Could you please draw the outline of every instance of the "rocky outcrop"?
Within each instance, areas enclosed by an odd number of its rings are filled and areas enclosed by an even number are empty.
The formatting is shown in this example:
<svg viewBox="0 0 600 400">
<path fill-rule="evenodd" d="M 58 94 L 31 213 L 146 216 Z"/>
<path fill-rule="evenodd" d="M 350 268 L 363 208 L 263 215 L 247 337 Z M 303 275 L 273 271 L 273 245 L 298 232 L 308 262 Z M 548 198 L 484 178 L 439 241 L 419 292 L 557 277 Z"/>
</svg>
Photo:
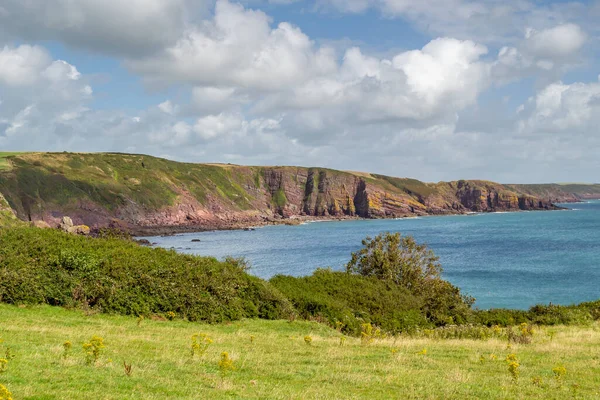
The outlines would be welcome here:
<svg viewBox="0 0 600 400">
<path fill-rule="evenodd" d="M 58 228 L 65 232 L 77 235 L 90 235 L 90 228 L 86 225 L 74 225 L 71 217 L 67 216 L 63 216 L 60 224 Z M 38 223 L 39 225 L 39 220 Z"/>
<path fill-rule="evenodd" d="M 317 168 L 285 167 L 250 167 L 230 165 L 184 164 L 142 155 L 100 154 L 37 153 L 14 156 L 11 160 L 11 171 L 0 172 L 0 190 L 10 202 L 18 217 L 23 220 L 40 221 L 72 233 L 87 234 L 89 229 L 110 226 L 139 233 L 238 228 L 271 223 L 297 223 L 301 219 L 324 218 L 393 218 L 417 215 L 477 212 L 555 209 L 551 202 L 531 194 L 527 190 L 485 181 L 466 181 L 426 183 L 412 179 Z"/>
</svg>

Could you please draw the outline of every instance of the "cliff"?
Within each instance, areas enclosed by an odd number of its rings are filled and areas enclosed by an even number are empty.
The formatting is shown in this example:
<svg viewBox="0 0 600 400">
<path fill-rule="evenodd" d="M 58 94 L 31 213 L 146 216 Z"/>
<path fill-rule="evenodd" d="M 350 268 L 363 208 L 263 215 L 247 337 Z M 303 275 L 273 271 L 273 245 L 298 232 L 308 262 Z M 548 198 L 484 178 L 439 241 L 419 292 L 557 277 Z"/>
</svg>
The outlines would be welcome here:
<svg viewBox="0 0 600 400">
<path fill-rule="evenodd" d="M 181 163 L 143 155 L 100 153 L 96 154 L 54 153 L 28 153 L 6 156 L 4 168 L 0 169 L 0 191 L 18 218 L 25 221 L 44 221 L 51 225 L 58 225 L 63 216 L 69 215 L 75 223 L 96 227 L 114 225 L 140 233 L 158 232 L 162 228 L 177 230 L 234 228 L 267 223 L 290 223 L 305 218 L 390 218 L 432 214 L 451 214 L 479 212 L 556 209 L 551 203 L 515 185 L 508 186 L 486 181 L 465 181 L 426 183 L 417 180 L 364 173 L 339 171 L 321 168 L 283 167 L 255 167 L 219 164 L 199 164 Z"/>
</svg>

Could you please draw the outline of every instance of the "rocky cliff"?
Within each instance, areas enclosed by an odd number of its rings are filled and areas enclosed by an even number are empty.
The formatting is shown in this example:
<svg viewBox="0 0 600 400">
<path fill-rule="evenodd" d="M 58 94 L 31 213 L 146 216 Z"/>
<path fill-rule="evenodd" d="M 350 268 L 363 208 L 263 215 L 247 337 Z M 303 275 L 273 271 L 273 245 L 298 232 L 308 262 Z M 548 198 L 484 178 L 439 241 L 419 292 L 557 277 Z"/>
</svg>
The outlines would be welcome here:
<svg viewBox="0 0 600 400">
<path fill-rule="evenodd" d="M 168 230 L 231 228 L 267 223 L 290 222 L 312 218 L 389 218 L 431 214 L 554 209 L 552 203 L 515 186 L 508 186 L 486 181 L 466 181 L 427 183 L 412 179 L 391 177 L 366 173 L 347 172 L 321 168 L 283 167 L 253 167 L 219 164 L 198 164 L 180 163 L 143 155 L 115 154 L 29 153 L 8 157 L 9 168 L 0 171 L 0 190 L 20 220 L 43 221 L 56 226 L 66 214 L 76 223 L 96 227 L 115 225 L 138 232 L 154 232 L 164 228 Z"/>
</svg>

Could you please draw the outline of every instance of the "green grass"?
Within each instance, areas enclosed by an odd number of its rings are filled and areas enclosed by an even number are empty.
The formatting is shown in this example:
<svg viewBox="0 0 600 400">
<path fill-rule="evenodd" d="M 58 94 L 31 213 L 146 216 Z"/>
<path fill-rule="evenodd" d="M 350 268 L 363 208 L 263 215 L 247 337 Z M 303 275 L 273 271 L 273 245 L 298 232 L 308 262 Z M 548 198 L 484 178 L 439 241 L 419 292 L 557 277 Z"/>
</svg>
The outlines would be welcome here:
<svg viewBox="0 0 600 400">
<path fill-rule="evenodd" d="M 7 157 L 13 156 L 16 155 L 21 154 L 23 153 L 11 152 L 0 152 L 0 171 L 9 169 L 10 167 L 9 160 L 8 162 Z"/>
<path fill-rule="evenodd" d="M 9 363 L 7 372 L 0 374 L 0 383 L 8 388 L 16 399 L 292 399 L 482 399 L 596 399 L 600 394 L 600 358 L 597 351 L 600 338 L 600 327 L 597 323 L 586 327 L 554 327 L 537 330 L 530 345 L 515 345 L 507 351 L 505 341 L 441 340 L 402 337 L 380 340 L 362 346 L 359 339 L 349 338 L 340 346 L 340 333 L 316 323 L 280 321 L 246 320 L 220 325 L 206 325 L 181 321 L 163 321 L 143 320 L 139 326 L 133 317 L 94 315 L 47 306 L 25 307 L 0 305 L 0 336 L 4 341 L 0 349 L 2 355 L 8 345 L 15 356 Z M 85 365 L 82 347 L 94 335 L 103 336 L 106 346 L 98 364 L 91 366 Z M 189 353 L 192 334 L 205 333 L 215 341 L 201 358 L 191 359 Z M 519 384 L 512 383 L 504 359 L 509 352 L 515 353 L 521 363 Z M 218 361 L 224 350 L 233 358 L 236 370 L 223 379 L 219 376 Z M 561 363 L 568 370 L 561 388 L 554 382 L 552 369 Z M 68 340 L 73 343 L 72 355 L 62 359 L 62 344 Z M 132 377 L 124 375 L 123 360 L 134 367 Z M 544 387 L 533 386 L 531 378 L 542 377 Z M 310 346 L 303 341 L 306 334 L 314 338 Z M 427 355 L 417 354 L 427 348 Z M 495 353 L 497 360 L 489 359 Z M 553 339 L 547 334 L 554 331 Z"/>
</svg>

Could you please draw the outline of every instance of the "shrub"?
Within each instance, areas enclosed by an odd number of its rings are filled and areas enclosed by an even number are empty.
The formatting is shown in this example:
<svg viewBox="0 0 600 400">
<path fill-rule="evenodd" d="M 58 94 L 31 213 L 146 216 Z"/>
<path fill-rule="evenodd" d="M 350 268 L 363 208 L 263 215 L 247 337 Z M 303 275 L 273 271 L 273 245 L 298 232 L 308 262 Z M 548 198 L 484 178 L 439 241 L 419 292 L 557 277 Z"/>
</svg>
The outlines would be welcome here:
<svg viewBox="0 0 600 400">
<path fill-rule="evenodd" d="M 371 276 L 387 282 L 395 284 L 408 290 L 414 295 L 422 297 L 424 301 L 422 310 L 431 322 L 439 326 L 447 324 L 467 322 L 470 312 L 470 308 L 475 299 L 471 297 L 462 295 L 459 289 L 441 278 L 442 267 L 437 256 L 423 244 L 417 244 L 411 236 L 402 236 L 398 233 L 388 233 L 372 238 L 368 237 L 362 241 L 363 248 L 352 254 L 351 260 L 346 266 L 346 272 L 366 276 Z"/>
<path fill-rule="evenodd" d="M 382 280 L 389 281 L 405 288 L 414 293 L 422 293 L 429 289 L 431 280 L 440 279 L 442 269 L 437 256 L 424 245 L 417 244 L 411 236 L 402 236 L 398 233 L 388 233 L 376 236 L 375 238 L 368 237 L 362 241 L 363 248 L 352 254 L 350 262 L 346 266 L 346 272 L 369 276 L 374 276 Z"/>
<path fill-rule="evenodd" d="M 0 301 L 13 304 L 46 304 L 69 307 L 88 308 L 104 312 L 140 316 L 173 312 L 177 317 L 195 321 L 217 322 L 249 318 L 286 319 L 294 313 L 294 309 L 284 296 L 265 281 L 244 273 L 244 266 L 239 262 L 221 262 L 213 258 L 178 254 L 174 251 L 143 247 L 132 242 L 118 239 L 98 239 L 71 235 L 54 230 L 46 230 L 31 228 L 0 229 Z"/>
<path fill-rule="evenodd" d="M 374 277 L 366 277 L 339 272 L 334 272 L 328 269 L 319 269 L 310 276 L 306 277 L 275 276 L 269 282 L 288 297 L 302 318 L 323 320 L 333 327 L 345 333 L 356 336 L 361 336 L 362 324 L 369 323 L 387 332 L 394 333 L 413 330 L 420 326 L 429 326 L 429 323 L 420 310 L 423 305 L 422 299 L 411 294 L 407 289 L 379 280 Z"/>
</svg>

